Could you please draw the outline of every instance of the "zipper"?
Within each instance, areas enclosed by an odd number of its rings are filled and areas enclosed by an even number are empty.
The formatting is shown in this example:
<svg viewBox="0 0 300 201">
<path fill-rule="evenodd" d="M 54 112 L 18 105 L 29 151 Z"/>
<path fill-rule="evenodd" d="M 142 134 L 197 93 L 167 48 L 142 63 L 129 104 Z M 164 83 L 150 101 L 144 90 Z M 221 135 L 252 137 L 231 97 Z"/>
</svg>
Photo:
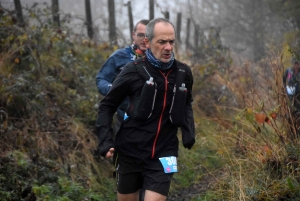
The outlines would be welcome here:
<svg viewBox="0 0 300 201">
<path fill-rule="evenodd" d="M 162 75 L 164 77 L 165 87 L 164 93 L 163 106 L 160 116 L 159 120 L 156 134 L 152 148 L 152 153 L 151 158 L 154 158 L 155 152 L 156 143 L 158 138 L 158 136 L 160 132 L 162 120 L 164 112 L 166 105 L 167 94 L 168 86 L 168 76 L 172 70 L 171 70 L 165 75 L 163 72 L 159 71 Z"/>
</svg>

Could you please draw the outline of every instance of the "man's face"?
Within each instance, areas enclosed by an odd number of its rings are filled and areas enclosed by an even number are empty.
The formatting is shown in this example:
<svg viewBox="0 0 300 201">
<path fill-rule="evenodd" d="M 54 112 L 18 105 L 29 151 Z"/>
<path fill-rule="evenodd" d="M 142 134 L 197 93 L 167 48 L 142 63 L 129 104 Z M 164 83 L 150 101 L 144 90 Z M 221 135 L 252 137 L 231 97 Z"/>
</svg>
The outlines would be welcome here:
<svg viewBox="0 0 300 201">
<path fill-rule="evenodd" d="M 300 67 L 299 62 L 295 62 L 294 65 L 294 66 L 296 69 L 300 69 Z"/>
<path fill-rule="evenodd" d="M 146 45 L 144 41 L 145 36 L 146 32 L 146 26 L 142 24 L 138 24 L 136 28 L 136 31 L 132 33 L 133 41 L 136 46 L 137 44 L 137 46 L 140 50 L 145 51 L 146 49 Z"/>
<path fill-rule="evenodd" d="M 164 22 L 160 22 L 154 25 L 154 36 L 151 42 L 146 37 L 145 41 L 148 49 L 149 48 L 150 48 L 155 58 L 159 60 L 164 63 L 166 63 L 170 61 L 172 56 L 173 50 L 175 43 L 175 32 L 173 27 L 171 24 Z"/>
</svg>

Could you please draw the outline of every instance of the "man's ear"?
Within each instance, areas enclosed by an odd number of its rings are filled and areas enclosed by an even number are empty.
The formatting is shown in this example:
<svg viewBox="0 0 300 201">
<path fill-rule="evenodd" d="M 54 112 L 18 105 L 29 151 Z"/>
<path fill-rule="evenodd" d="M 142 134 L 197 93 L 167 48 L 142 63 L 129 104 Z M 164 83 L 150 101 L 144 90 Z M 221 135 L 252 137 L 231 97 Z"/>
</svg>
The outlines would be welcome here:
<svg viewBox="0 0 300 201">
<path fill-rule="evenodd" d="M 145 43 L 147 48 L 150 48 L 150 44 L 149 39 L 145 37 L 144 40 Z"/>
</svg>

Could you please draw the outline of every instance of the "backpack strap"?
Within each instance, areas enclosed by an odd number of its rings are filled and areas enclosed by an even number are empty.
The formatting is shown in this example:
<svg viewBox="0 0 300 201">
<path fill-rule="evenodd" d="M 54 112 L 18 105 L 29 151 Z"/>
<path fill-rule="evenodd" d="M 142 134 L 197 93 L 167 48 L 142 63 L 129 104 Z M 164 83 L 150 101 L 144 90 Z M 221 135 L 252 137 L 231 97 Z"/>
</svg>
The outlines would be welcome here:
<svg viewBox="0 0 300 201">
<path fill-rule="evenodd" d="M 186 78 L 187 65 L 178 61 L 176 61 L 177 63 L 176 81 L 175 82 L 177 87 L 181 87 L 183 82 L 185 82 Z M 151 76 L 152 77 L 147 69 L 147 65 L 145 63 L 145 58 L 142 58 L 144 59 L 138 61 L 134 61 L 135 70 L 146 80 L 149 80 Z"/>
<path fill-rule="evenodd" d="M 186 77 L 187 65 L 178 61 L 177 62 L 177 66 L 176 79 L 175 84 L 176 82 L 176 87 L 178 88 L 182 86 L 182 84 L 187 84 L 185 83 Z"/>
<path fill-rule="evenodd" d="M 152 112 L 155 102 L 157 90 L 155 80 L 153 80 L 153 86 L 149 86 L 147 83 L 147 79 L 149 81 L 152 76 L 150 74 L 147 69 L 147 65 L 145 64 L 145 60 L 138 60 L 134 62 L 135 69 L 138 74 L 145 79 L 145 83 L 140 96 L 136 98 L 129 108 L 127 112 L 131 118 L 142 120 L 145 120 L 151 116 Z M 169 113 L 169 117 L 172 123 L 177 126 L 181 126 L 184 122 L 185 116 L 185 108 L 187 93 L 189 89 L 186 88 L 185 84 L 187 72 L 187 65 L 177 61 L 176 66 L 177 64 L 175 83 L 173 91 L 173 97 L 172 102 Z"/>
<path fill-rule="evenodd" d="M 134 119 L 139 120 L 145 120 L 149 118 L 152 114 L 153 109 L 155 104 L 157 90 L 157 86 L 153 79 L 153 78 L 147 70 L 145 63 L 144 64 L 145 60 L 142 59 L 134 62 L 134 66 L 136 71 L 139 75 L 145 79 L 145 82 L 141 91 L 141 94 L 132 101 L 127 111 L 128 116 Z"/>
<path fill-rule="evenodd" d="M 177 68 L 175 85 L 173 91 L 173 95 L 172 104 L 169 112 L 170 116 L 169 117 L 171 122 L 178 127 L 179 127 L 184 123 L 185 115 L 185 107 L 187 94 L 188 90 L 186 87 L 186 83 L 185 83 L 187 71 L 187 65 L 177 61 Z"/>
<path fill-rule="evenodd" d="M 136 72 L 146 80 L 147 80 L 151 79 L 149 78 L 152 77 L 146 67 L 147 66 L 145 62 L 146 62 L 145 59 L 146 58 L 141 58 L 143 59 L 140 59 L 136 61 L 134 61 L 134 65 Z"/>
</svg>

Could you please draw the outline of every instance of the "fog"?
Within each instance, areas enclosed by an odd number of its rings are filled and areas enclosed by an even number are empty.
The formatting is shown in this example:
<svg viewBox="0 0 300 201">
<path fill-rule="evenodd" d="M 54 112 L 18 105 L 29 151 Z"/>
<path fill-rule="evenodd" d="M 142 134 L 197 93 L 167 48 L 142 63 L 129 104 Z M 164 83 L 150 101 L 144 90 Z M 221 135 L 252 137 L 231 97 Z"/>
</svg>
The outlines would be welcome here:
<svg viewBox="0 0 300 201">
<path fill-rule="evenodd" d="M 155 0 L 155 17 L 164 17 L 164 11 L 170 12 L 170 19 L 176 26 L 177 14 L 179 11 L 182 15 L 180 36 L 182 43 L 178 44 L 180 50 L 185 50 L 187 42 L 195 45 L 195 40 L 196 34 L 199 39 L 200 48 L 209 37 L 216 37 L 222 44 L 240 55 L 253 60 L 257 60 L 261 59 L 265 52 L 268 44 L 273 43 L 280 44 L 285 31 L 291 29 L 297 29 L 297 27 L 290 26 L 269 7 L 271 0 L 262 1 L 258 0 L 190 0 L 161 1 Z M 85 9 L 84 0 L 59 0 L 60 18 L 62 19 L 69 14 L 70 18 L 70 25 L 75 33 L 86 36 L 85 15 Z M 95 33 L 94 40 L 100 43 L 108 41 L 108 15 L 107 0 L 90 0 L 92 12 L 93 28 Z M 124 46 L 130 44 L 128 13 L 126 4 L 129 0 L 115 0 L 115 14 L 119 46 Z M 131 0 L 132 11 L 134 24 L 140 20 L 149 18 L 149 0 Z M 29 9 L 35 2 L 44 3 L 51 7 L 51 0 L 21 0 L 22 6 Z M 0 0 L 2 6 L 7 9 L 14 10 L 13 0 Z M 187 30 L 187 19 L 191 20 L 190 31 Z M 23 14 L 26 15 L 26 10 Z"/>
<path fill-rule="evenodd" d="M 84 26 L 85 14 L 85 0 L 59 0 L 59 8 L 61 13 L 61 17 L 70 13 L 72 21 L 72 27 L 75 33 L 82 33 L 86 34 L 86 30 Z M 91 4 L 92 15 L 93 23 L 94 30 L 96 31 L 100 41 L 108 41 L 108 15 L 107 0 L 103 1 L 95 0 L 90 0 Z M 117 31 L 121 37 L 125 37 L 127 43 L 130 41 L 129 33 L 128 10 L 125 5 L 129 0 L 116 0 L 115 3 L 116 21 Z M 142 19 L 148 19 L 149 15 L 148 8 L 149 10 L 149 5 L 148 1 L 132 0 L 131 3 L 132 7 L 133 19 L 134 23 L 135 23 Z M 40 3 L 42 8 L 44 3 L 51 7 L 51 0 L 21 0 L 22 6 L 28 8 L 30 8 L 35 2 Z M 0 0 L 2 7 L 12 10 L 14 9 L 14 4 L 13 0 Z M 155 17 L 163 17 L 162 13 L 156 10 Z"/>
</svg>

